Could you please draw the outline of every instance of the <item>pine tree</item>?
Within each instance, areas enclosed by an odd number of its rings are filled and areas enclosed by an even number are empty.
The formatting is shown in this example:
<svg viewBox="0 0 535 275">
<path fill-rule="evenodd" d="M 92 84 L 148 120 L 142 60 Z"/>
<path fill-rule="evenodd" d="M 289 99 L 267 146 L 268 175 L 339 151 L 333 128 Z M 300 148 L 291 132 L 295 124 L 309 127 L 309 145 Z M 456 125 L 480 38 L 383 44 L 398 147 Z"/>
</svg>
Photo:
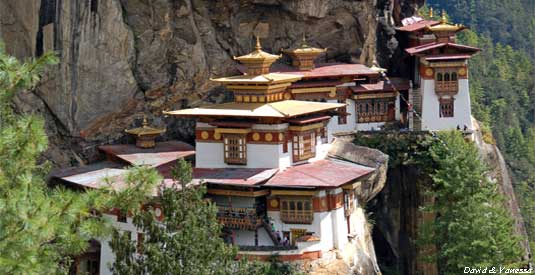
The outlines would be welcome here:
<svg viewBox="0 0 535 275">
<path fill-rule="evenodd" d="M 49 171 L 47 163 L 38 163 L 38 157 L 47 147 L 47 137 L 44 130 L 44 122 L 41 117 L 31 114 L 19 114 L 14 110 L 12 100 L 16 93 L 26 92 L 37 83 L 46 66 L 56 64 L 58 60 L 53 53 L 48 53 L 36 60 L 20 63 L 16 58 L 8 56 L 0 45 L 0 232 L 0 274 L 47 274 L 66 273 L 69 269 L 72 257 L 82 253 L 88 247 L 88 241 L 94 238 L 102 237 L 109 233 L 108 224 L 101 216 L 93 214 L 115 205 L 123 206 L 135 204 L 145 195 L 154 179 L 154 173 L 144 173 L 142 168 L 136 168 L 129 174 L 128 181 L 129 188 L 123 191 L 98 191 L 76 192 L 59 187 L 55 188 L 48 187 L 45 178 Z M 139 177 L 139 173 L 149 175 L 143 179 Z"/>
<path fill-rule="evenodd" d="M 140 231 L 144 233 L 143 242 L 138 244 L 119 231 L 114 231 L 111 243 L 111 247 L 116 255 L 116 260 L 112 267 L 113 274 L 228 274 L 240 271 L 240 262 L 235 261 L 237 249 L 226 244 L 220 236 L 221 226 L 216 220 L 217 209 L 215 205 L 204 199 L 205 187 L 201 186 L 187 186 L 191 181 L 191 165 L 187 162 L 181 159 L 173 171 L 173 178 L 177 181 L 171 187 L 161 188 L 159 197 L 152 203 L 158 203 L 163 210 L 163 220 L 158 222 L 149 205 L 144 211 L 137 212 L 133 217 L 133 222 Z M 142 247 L 142 251 L 136 250 Z"/>
<path fill-rule="evenodd" d="M 422 240 L 424 245 L 433 244 L 437 246 L 436 256 L 441 274 L 461 274 L 464 267 L 479 267 L 503 265 L 519 266 L 520 255 L 519 237 L 513 234 L 513 221 L 505 207 L 503 198 L 496 189 L 495 183 L 489 182 L 485 176 L 486 168 L 479 158 L 479 152 L 473 143 L 466 142 L 459 132 L 439 133 L 439 139 L 445 142 L 435 142 L 430 149 L 430 154 L 435 164 L 435 170 L 432 174 L 433 184 L 430 192 L 436 199 L 435 204 L 424 210 L 436 213 L 437 217 L 433 223 L 425 225 Z"/>
</svg>

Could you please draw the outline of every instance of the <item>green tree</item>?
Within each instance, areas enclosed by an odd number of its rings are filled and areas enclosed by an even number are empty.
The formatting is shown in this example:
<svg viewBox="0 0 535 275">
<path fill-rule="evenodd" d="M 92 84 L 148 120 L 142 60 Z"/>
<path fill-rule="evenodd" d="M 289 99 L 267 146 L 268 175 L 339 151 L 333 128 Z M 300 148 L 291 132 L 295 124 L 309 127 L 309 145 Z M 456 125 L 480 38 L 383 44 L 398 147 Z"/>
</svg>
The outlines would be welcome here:
<svg viewBox="0 0 535 275">
<path fill-rule="evenodd" d="M 136 212 L 133 217 L 133 222 L 144 234 L 143 243 L 141 244 L 143 257 L 136 254 L 137 244 L 128 237 L 126 233 L 122 233 L 116 230 L 112 235 L 111 247 L 116 255 L 116 260 L 112 267 L 114 274 L 228 274 L 238 270 L 240 263 L 235 261 L 237 249 L 226 244 L 220 236 L 221 226 L 216 220 L 217 209 L 215 205 L 204 199 L 205 186 L 186 187 L 191 181 L 191 165 L 187 162 L 181 159 L 172 173 L 175 182 L 173 185 L 160 190 L 160 196 L 154 201 L 161 205 L 164 218 L 161 222 L 157 220 L 150 206 L 143 211 Z"/>
<path fill-rule="evenodd" d="M 430 148 L 429 152 L 436 168 L 432 174 L 433 184 L 430 192 L 436 199 L 434 205 L 426 207 L 424 211 L 431 211 L 437 214 L 437 219 L 424 227 L 422 243 L 426 245 L 433 244 L 437 246 L 436 256 L 441 274 L 460 274 L 465 266 L 479 267 L 501 265 L 519 265 L 518 261 L 521 255 L 518 237 L 513 234 L 513 221 L 504 205 L 504 201 L 497 189 L 496 184 L 488 181 L 485 175 L 486 169 L 479 158 L 479 152 L 473 143 L 466 142 L 460 133 L 453 131 L 439 134 L 439 139 L 444 142 L 436 142 Z"/>
<path fill-rule="evenodd" d="M 0 157 L 0 222 L 0 274 L 45 274 L 66 273 L 71 263 L 70 258 L 81 253 L 87 248 L 89 239 L 101 237 L 109 233 L 108 223 L 98 215 L 94 215 L 95 211 L 102 211 L 116 205 L 124 206 L 130 203 L 136 204 L 150 188 L 150 184 L 154 179 L 154 173 L 143 172 L 144 168 L 134 168 L 127 178 L 129 188 L 123 191 L 98 191 L 76 192 L 59 187 L 51 189 L 45 180 L 49 170 L 47 164 L 38 162 L 39 155 L 47 149 L 47 137 L 44 130 L 44 122 L 41 117 L 31 114 L 20 114 L 14 110 L 12 99 L 18 93 L 26 92 L 37 84 L 46 66 L 56 64 L 58 60 L 53 53 L 47 53 L 38 59 L 22 63 L 15 58 L 5 54 L 3 47 L 0 47 Z M 143 179 L 140 174 L 147 175 Z"/>
</svg>

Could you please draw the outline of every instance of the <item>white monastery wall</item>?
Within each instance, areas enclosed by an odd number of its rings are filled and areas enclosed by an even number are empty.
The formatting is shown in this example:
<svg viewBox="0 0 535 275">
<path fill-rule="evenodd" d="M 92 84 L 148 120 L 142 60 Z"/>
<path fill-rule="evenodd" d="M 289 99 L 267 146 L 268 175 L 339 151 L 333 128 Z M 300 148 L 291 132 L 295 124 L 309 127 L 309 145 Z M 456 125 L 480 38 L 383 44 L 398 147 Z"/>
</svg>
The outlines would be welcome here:
<svg viewBox="0 0 535 275">
<path fill-rule="evenodd" d="M 233 230 L 234 235 L 235 239 L 235 245 L 244 246 L 255 246 L 255 231 L 241 230 Z M 262 227 L 258 229 L 258 245 L 261 246 L 274 246 L 273 242 L 266 231 L 265 228 Z"/>
<path fill-rule="evenodd" d="M 281 231 L 281 235 L 283 231 L 291 231 L 291 229 L 305 229 L 309 232 L 313 232 L 317 236 L 320 238 L 320 242 L 317 242 L 314 247 L 314 250 L 319 250 L 326 251 L 332 249 L 333 245 L 332 223 L 331 216 L 331 212 L 314 212 L 313 224 L 290 224 L 282 222 L 279 211 L 268 211 L 267 214 L 271 222 L 273 222 L 276 231 Z"/>
<path fill-rule="evenodd" d="M 348 105 L 347 104 L 346 111 L 351 114 L 347 116 L 347 123 L 339 125 L 338 120 L 338 116 L 333 116 L 330 120 L 327 126 L 328 132 L 328 142 L 332 142 L 334 138 L 333 134 L 341 132 L 351 132 L 357 130 L 356 123 L 356 113 L 355 100 L 350 99 L 345 101 Z M 338 103 L 338 100 L 327 100 L 328 103 Z"/>
<path fill-rule="evenodd" d="M 473 129 L 471 118 L 470 96 L 469 92 L 468 79 L 459 79 L 459 91 L 454 97 L 454 117 L 440 117 L 440 109 L 439 98 L 435 91 L 435 80 L 426 80 L 421 81 L 422 101 L 422 130 L 447 130 L 456 129 L 458 125 L 462 129 L 466 125 L 469 129 Z"/>
<path fill-rule="evenodd" d="M 104 275 L 111 275 L 112 273 L 110 269 L 108 268 L 108 264 L 112 264 L 115 260 L 115 256 L 108 242 L 112 240 L 109 236 L 108 238 L 100 240 L 99 241 L 101 245 L 101 249 L 99 274 Z M 109 220 L 114 228 L 116 228 L 122 231 L 126 231 L 130 232 L 131 236 L 131 240 L 137 240 L 137 235 L 138 231 L 136 227 L 132 224 L 132 218 L 128 217 L 126 223 L 116 221 L 118 220 L 116 215 L 103 214 L 104 218 Z"/>
</svg>

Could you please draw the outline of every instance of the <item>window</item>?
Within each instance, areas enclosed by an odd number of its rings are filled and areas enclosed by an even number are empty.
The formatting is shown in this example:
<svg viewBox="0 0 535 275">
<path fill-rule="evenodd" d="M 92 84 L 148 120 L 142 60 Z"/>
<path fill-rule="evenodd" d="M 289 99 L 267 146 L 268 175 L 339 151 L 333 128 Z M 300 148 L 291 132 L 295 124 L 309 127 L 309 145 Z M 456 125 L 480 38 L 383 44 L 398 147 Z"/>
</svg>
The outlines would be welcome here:
<svg viewBox="0 0 535 275">
<path fill-rule="evenodd" d="M 354 207 L 355 198 L 353 190 L 345 190 L 344 193 L 344 208 L 345 216 L 349 216 L 353 213 Z"/>
<path fill-rule="evenodd" d="M 145 234 L 137 232 L 137 251 L 139 254 L 143 254 L 144 244 L 144 235 Z"/>
<path fill-rule="evenodd" d="M 389 115 L 389 106 L 395 106 L 395 98 L 375 98 L 377 99 L 359 100 L 357 102 L 356 109 L 357 113 L 358 123 L 362 123 L 381 122 L 391 121 L 395 120 L 395 107 L 393 108 L 394 116 Z"/>
<path fill-rule="evenodd" d="M 241 134 L 224 134 L 224 157 L 225 163 L 230 164 L 246 164 L 247 161 L 246 156 L 246 142 L 245 135 Z"/>
<path fill-rule="evenodd" d="M 347 124 L 347 108 L 345 105 L 344 107 L 338 108 L 338 124 L 340 125 Z M 338 100 L 338 103 L 346 103 L 345 100 Z"/>
<path fill-rule="evenodd" d="M 455 92 L 455 94 L 458 90 L 458 77 L 456 72 L 452 71 L 454 69 L 450 68 L 447 68 L 443 69 L 437 69 L 438 71 L 435 76 L 435 88 L 436 92 Z"/>
<path fill-rule="evenodd" d="M 281 220 L 286 223 L 301 224 L 311 224 L 313 220 L 313 215 L 312 202 L 311 198 L 306 198 L 298 197 L 296 198 L 281 198 Z"/>
<path fill-rule="evenodd" d="M 453 117 L 454 115 L 454 102 L 453 98 L 447 98 L 449 99 L 441 98 L 440 101 L 440 117 Z"/>
<path fill-rule="evenodd" d="M 118 210 L 117 216 L 117 220 L 118 222 L 127 223 L 127 216 L 125 212 L 120 210 Z"/>
<path fill-rule="evenodd" d="M 293 160 L 296 161 L 306 160 L 315 156 L 316 142 L 316 135 L 315 130 L 305 132 L 298 132 L 294 133 L 292 146 L 293 148 Z"/>
</svg>

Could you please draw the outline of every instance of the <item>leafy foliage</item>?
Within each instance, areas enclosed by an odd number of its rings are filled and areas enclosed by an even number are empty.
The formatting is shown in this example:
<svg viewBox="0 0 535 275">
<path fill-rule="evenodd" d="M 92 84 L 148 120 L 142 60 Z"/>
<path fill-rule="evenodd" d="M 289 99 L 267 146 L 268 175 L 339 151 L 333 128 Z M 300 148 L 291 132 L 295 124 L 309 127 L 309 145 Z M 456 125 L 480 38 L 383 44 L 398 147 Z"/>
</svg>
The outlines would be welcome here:
<svg viewBox="0 0 535 275">
<path fill-rule="evenodd" d="M 359 145 L 368 146 L 381 150 L 389 155 L 392 162 L 389 162 L 389 169 L 405 166 L 419 167 L 420 178 L 431 177 L 431 183 L 423 187 L 429 197 L 435 198 L 435 203 L 422 208 L 423 211 L 435 213 L 437 217 L 435 221 L 423 223 L 417 242 L 423 250 L 428 250 L 430 245 L 437 246 L 437 251 L 426 256 L 423 260 L 438 262 L 441 274 L 461 274 L 464 266 L 521 265 L 517 261 L 521 257 L 518 237 L 513 234 L 513 220 L 504 205 L 503 198 L 497 190 L 496 184 L 488 181 L 486 177 L 487 170 L 479 158 L 479 152 L 473 143 L 466 142 L 458 131 L 440 133 L 436 136 L 412 133 L 379 133 L 367 136 L 363 135 L 357 136 L 354 142 Z"/>
<path fill-rule="evenodd" d="M 127 192 L 117 191 L 89 191 L 81 193 L 60 187 L 52 188 L 48 186 L 45 180 L 49 170 L 47 164 L 38 163 L 39 156 L 47 147 L 47 137 L 45 133 L 43 119 L 35 115 L 18 114 L 13 107 L 12 100 L 15 95 L 30 89 L 38 82 L 46 66 L 56 64 L 58 60 L 53 53 L 47 53 L 38 59 L 22 63 L 15 58 L 7 55 L 0 46 L 0 156 L 0 232 L 0 274 L 44 274 L 67 273 L 71 263 L 71 257 L 80 254 L 87 248 L 89 240 L 109 234 L 108 223 L 96 213 L 116 205 L 138 204 L 154 179 L 154 173 L 143 172 L 148 168 L 133 168 L 127 181 L 127 185 L 135 188 L 127 188 Z M 148 176 L 144 178 L 137 177 L 140 173 Z"/>
<path fill-rule="evenodd" d="M 114 231 L 111 243 L 111 247 L 116 255 L 116 260 L 112 267 L 114 274 L 264 274 L 293 274 L 293 270 L 285 265 L 280 265 L 274 262 L 269 264 L 257 263 L 249 263 L 245 261 L 236 261 L 237 251 L 235 247 L 225 244 L 220 236 L 221 226 L 216 219 L 217 207 L 203 197 L 207 189 L 203 186 L 187 186 L 191 181 L 191 166 L 187 161 L 180 160 L 172 173 L 175 182 L 172 186 L 164 187 L 160 190 L 160 196 L 153 202 L 159 204 L 163 210 L 164 219 L 160 221 L 156 218 L 153 212 L 153 207 L 147 206 L 144 211 L 137 211 L 133 217 L 133 223 L 144 234 L 141 243 L 131 240 L 130 236 L 131 232 Z M 137 250 L 142 247 L 142 251 Z"/>
<path fill-rule="evenodd" d="M 489 182 L 485 176 L 486 168 L 479 159 L 479 152 L 473 143 L 467 143 L 459 132 L 451 132 L 439 133 L 439 138 L 445 143 L 437 142 L 430 147 L 430 155 L 436 166 L 432 174 L 433 184 L 430 191 L 435 199 L 435 204 L 424 209 L 437 214 L 436 220 L 431 223 L 431 230 L 424 231 L 422 242 L 426 244 L 433 244 L 437 246 L 437 258 L 441 274 L 460 274 L 465 266 L 478 267 L 521 264 L 516 262 L 520 257 L 519 237 L 513 234 L 513 220 L 504 205 L 503 198 L 496 189 L 496 184 Z"/>
</svg>

